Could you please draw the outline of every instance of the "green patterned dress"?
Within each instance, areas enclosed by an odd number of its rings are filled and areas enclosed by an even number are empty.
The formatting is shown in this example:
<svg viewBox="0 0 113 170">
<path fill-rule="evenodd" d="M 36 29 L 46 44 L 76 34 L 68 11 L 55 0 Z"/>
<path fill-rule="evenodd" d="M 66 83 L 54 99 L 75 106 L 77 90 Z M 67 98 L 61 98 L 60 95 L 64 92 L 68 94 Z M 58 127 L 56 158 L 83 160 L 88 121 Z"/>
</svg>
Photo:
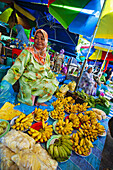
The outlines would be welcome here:
<svg viewBox="0 0 113 170">
<path fill-rule="evenodd" d="M 21 54 L 19 55 L 14 64 L 8 71 L 6 75 L 3 79 L 4 80 L 5 80 L 12 84 L 13 85 L 19 78 L 20 88 L 20 89 L 17 97 L 20 102 L 33 106 L 32 97 L 32 95 L 37 96 L 38 96 L 37 102 L 42 103 L 49 100 L 52 96 L 53 94 L 56 90 L 59 83 L 55 77 L 54 73 L 50 70 L 50 58 L 48 53 L 46 53 L 46 60 L 44 65 L 40 65 L 35 59 L 31 53 L 27 50 L 23 50 Z"/>
</svg>

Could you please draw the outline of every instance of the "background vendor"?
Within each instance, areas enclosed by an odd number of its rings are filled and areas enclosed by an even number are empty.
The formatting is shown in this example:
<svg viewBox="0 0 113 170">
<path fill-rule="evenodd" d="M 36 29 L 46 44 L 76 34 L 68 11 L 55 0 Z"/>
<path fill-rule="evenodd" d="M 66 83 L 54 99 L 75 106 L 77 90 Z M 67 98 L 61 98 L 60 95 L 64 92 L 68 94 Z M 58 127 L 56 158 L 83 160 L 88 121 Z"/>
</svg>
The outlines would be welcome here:
<svg viewBox="0 0 113 170">
<path fill-rule="evenodd" d="M 23 52 L 19 55 L 14 64 L 8 71 L 8 72 L 4 78 L 3 79 L 10 83 L 12 86 L 19 78 L 20 88 L 20 89 L 17 97 L 20 102 L 33 106 L 34 104 L 37 105 L 45 105 L 44 102 L 48 101 L 56 90 L 59 83 L 58 82 L 55 77 L 53 73 L 50 69 L 50 57 L 48 53 L 46 51 L 48 40 L 48 35 L 44 30 L 40 29 L 36 31 L 34 37 L 34 45 L 33 47 L 29 47 L 22 51 Z"/>
</svg>

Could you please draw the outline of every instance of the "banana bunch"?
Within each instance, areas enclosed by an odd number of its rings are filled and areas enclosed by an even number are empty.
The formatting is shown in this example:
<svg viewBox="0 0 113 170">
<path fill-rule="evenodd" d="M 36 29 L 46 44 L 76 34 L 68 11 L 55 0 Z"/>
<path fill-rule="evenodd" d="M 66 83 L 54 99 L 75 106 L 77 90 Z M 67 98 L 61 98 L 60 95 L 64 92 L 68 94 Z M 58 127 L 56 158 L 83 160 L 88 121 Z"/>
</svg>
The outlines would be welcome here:
<svg viewBox="0 0 113 170">
<path fill-rule="evenodd" d="M 56 130 L 59 134 L 66 135 L 71 134 L 73 130 L 72 125 L 73 127 L 73 123 L 68 121 L 70 120 L 68 119 L 64 120 L 66 121 L 60 120 L 56 123 Z"/>
<path fill-rule="evenodd" d="M 87 115 L 83 115 L 80 119 L 80 120 L 83 124 L 85 122 L 90 123 L 90 117 Z"/>
<path fill-rule="evenodd" d="M 86 105 L 88 105 L 88 103 L 79 104 L 78 102 L 76 105 L 73 105 L 73 103 L 66 103 L 68 104 L 64 105 L 65 109 L 65 111 L 72 113 L 74 113 L 83 112 L 87 110 L 87 108 L 91 107 Z"/>
<path fill-rule="evenodd" d="M 17 130 L 24 131 L 29 128 L 32 124 L 33 120 L 34 117 L 32 113 L 31 113 L 28 115 L 26 116 L 23 112 L 16 120 L 14 126 L 13 124 L 12 128 Z"/>
<path fill-rule="evenodd" d="M 79 133 L 74 134 L 76 133 L 74 133 L 72 136 L 71 140 L 73 144 L 74 151 L 81 155 L 88 156 L 90 151 L 90 148 L 93 147 L 94 147 L 91 141 L 86 138 L 87 137 L 79 136 Z"/>
<path fill-rule="evenodd" d="M 76 128 L 78 128 L 80 123 L 80 121 L 77 115 L 73 113 L 72 112 L 69 116 L 69 120 L 73 123 L 73 127 Z"/>
<path fill-rule="evenodd" d="M 34 138 L 35 141 L 38 142 L 36 141 L 45 142 L 52 136 L 53 128 L 52 130 L 52 125 L 48 125 L 48 123 L 45 123 L 43 119 L 42 121 L 42 128 L 38 130 L 40 131 L 34 130 L 36 129 L 30 128 L 30 131 L 29 129 L 28 133 L 32 138 Z"/>
<path fill-rule="evenodd" d="M 96 119 L 96 116 L 94 111 L 87 111 L 83 113 L 88 116 L 89 118 L 90 116 L 90 120 Z"/>
<path fill-rule="evenodd" d="M 54 119 L 64 119 L 65 113 L 64 112 L 64 108 L 57 107 L 52 111 L 51 112 L 51 117 Z"/>
<path fill-rule="evenodd" d="M 33 118 L 37 121 L 42 121 L 43 118 L 45 122 L 48 118 L 49 113 L 46 108 L 43 112 L 43 110 L 39 108 L 37 109 L 36 107 L 34 112 L 35 118 Z"/>
<path fill-rule="evenodd" d="M 85 137 L 89 140 L 93 142 L 94 142 L 95 139 L 96 141 L 98 134 L 98 130 L 96 126 L 97 125 L 92 125 L 86 122 L 87 123 L 83 123 L 83 125 L 81 125 L 82 130 Z"/>
<path fill-rule="evenodd" d="M 63 99 L 64 98 L 64 94 L 60 92 L 58 92 L 55 94 L 57 98 Z"/>
<path fill-rule="evenodd" d="M 75 105 L 77 109 L 78 112 L 83 112 L 87 110 L 90 106 L 88 106 L 88 103 L 79 104 L 79 103 Z"/>
<path fill-rule="evenodd" d="M 105 131 L 105 129 L 103 125 L 100 125 L 100 123 L 96 122 L 96 124 L 93 124 L 83 123 L 83 125 L 81 125 L 81 126 L 83 133 L 87 138 L 89 140 L 93 142 L 94 142 L 95 138 L 96 140 L 98 135 L 102 135 Z"/>
<path fill-rule="evenodd" d="M 63 100 L 59 98 L 57 100 L 52 103 L 52 104 L 54 108 L 58 107 L 62 108 L 61 107 L 63 108 L 64 107 L 61 101 Z"/>
<path fill-rule="evenodd" d="M 98 135 L 102 135 L 105 131 L 105 127 L 99 123 L 97 123 L 96 128 L 98 131 Z"/>
<path fill-rule="evenodd" d="M 73 104 L 67 103 L 64 105 L 64 109 L 66 112 L 70 112 L 72 105 Z"/>
<path fill-rule="evenodd" d="M 52 158 L 55 159 L 60 162 L 67 160 L 70 155 L 71 155 L 72 149 L 72 142 L 70 140 L 70 136 L 66 135 L 62 136 L 59 138 L 55 140 L 54 144 L 51 144 L 48 149 L 49 156 L 50 154 Z"/>
</svg>

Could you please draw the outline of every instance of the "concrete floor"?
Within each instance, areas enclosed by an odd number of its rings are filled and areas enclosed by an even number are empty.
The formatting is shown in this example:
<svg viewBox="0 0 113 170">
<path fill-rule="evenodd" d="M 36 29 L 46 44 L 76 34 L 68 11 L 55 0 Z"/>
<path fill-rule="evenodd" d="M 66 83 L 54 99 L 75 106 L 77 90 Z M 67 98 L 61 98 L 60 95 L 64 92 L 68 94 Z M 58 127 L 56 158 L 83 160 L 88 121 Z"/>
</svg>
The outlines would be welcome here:
<svg viewBox="0 0 113 170">
<path fill-rule="evenodd" d="M 109 130 L 108 130 L 106 139 L 104 147 L 102 154 L 101 162 L 99 170 L 113 170 L 113 139 L 110 134 Z"/>
</svg>

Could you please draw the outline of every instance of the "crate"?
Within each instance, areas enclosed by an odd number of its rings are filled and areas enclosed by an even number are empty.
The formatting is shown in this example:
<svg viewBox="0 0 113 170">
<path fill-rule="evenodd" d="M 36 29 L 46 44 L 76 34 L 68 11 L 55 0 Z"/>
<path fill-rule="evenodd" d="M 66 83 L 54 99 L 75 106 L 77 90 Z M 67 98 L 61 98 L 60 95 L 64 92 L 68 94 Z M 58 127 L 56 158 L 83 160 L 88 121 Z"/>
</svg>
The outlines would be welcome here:
<svg viewBox="0 0 113 170">
<path fill-rule="evenodd" d="M 56 76 L 56 79 L 60 82 L 64 81 L 66 77 L 67 76 L 63 75 L 61 76 Z"/>
<path fill-rule="evenodd" d="M 96 106 L 96 108 L 101 110 L 105 112 L 107 116 L 109 113 L 111 108 L 111 104 L 109 107 L 110 108 L 97 104 L 96 104 L 95 108 Z"/>
<path fill-rule="evenodd" d="M 71 96 L 75 101 L 75 103 L 79 103 L 82 104 L 86 101 L 84 100 L 78 96 L 76 92 L 73 93 L 72 91 L 67 91 L 66 96 L 65 94 L 66 97 Z"/>
</svg>

